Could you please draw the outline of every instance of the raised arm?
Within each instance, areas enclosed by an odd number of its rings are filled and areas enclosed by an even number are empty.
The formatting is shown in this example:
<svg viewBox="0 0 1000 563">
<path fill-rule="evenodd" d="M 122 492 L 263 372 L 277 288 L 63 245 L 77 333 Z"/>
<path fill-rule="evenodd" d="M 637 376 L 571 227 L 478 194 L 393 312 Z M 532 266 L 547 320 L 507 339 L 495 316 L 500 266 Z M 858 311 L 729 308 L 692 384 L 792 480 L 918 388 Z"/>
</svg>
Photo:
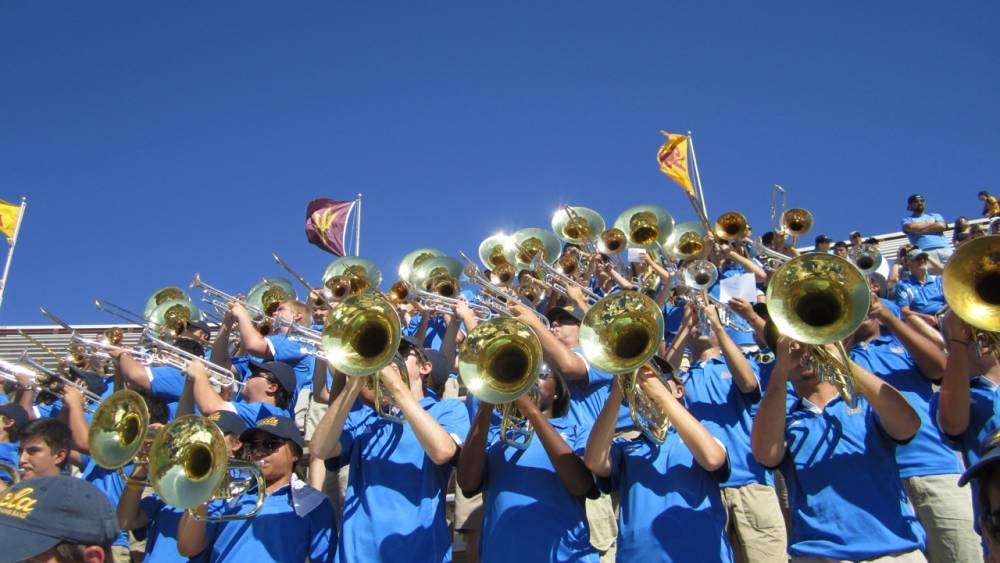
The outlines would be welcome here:
<svg viewBox="0 0 1000 563">
<path fill-rule="evenodd" d="M 854 373 L 856 392 L 860 392 L 868 401 L 879 418 L 883 428 L 890 437 L 899 442 L 905 442 L 911 439 L 920 428 L 921 422 L 915 411 L 902 394 L 892 386 L 851 360 L 850 365 Z M 836 352 L 830 349 L 831 354 Z"/>
<path fill-rule="evenodd" d="M 211 386 L 207 369 L 202 361 L 192 361 L 187 364 L 184 372 L 187 378 L 192 379 L 192 386 L 194 402 L 202 414 L 206 416 L 217 411 L 223 410 L 227 410 L 227 403 Z"/>
<path fill-rule="evenodd" d="M 930 340 L 923 336 L 911 326 L 894 315 L 883 304 L 877 295 L 872 295 L 870 315 L 889 328 L 910 353 L 921 373 L 928 379 L 935 382 L 940 381 L 943 376 L 947 359 L 943 350 Z"/>
<path fill-rule="evenodd" d="M 942 380 L 940 390 L 938 421 L 942 431 L 948 436 L 959 436 L 965 433 L 969 426 L 971 397 L 970 383 L 969 348 L 976 345 L 972 338 L 972 333 L 967 324 L 957 317 L 953 312 L 949 311 L 943 320 L 948 349 L 947 361 Z"/>
<path fill-rule="evenodd" d="M 594 489 L 594 481 L 593 476 L 582 459 L 576 455 L 567 443 L 553 427 L 546 416 L 538 408 L 534 402 L 526 392 L 516 400 L 516 406 L 529 421 L 537 437 L 542 444 L 560 480 L 572 496 L 586 496 Z"/>
<path fill-rule="evenodd" d="M 466 496 L 471 496 L 481 490 L 486 460 L 486 447 L 494 405 L 480 401 L 478 410 L 467 435 L 459 459 L 457 471 L 457 484 Z"/>
<path fill-rule="evenodd" d="M 787 382 L 792 369 L 799 369 L 799 362 L 803 350 L 801 344 L 781 336 L 777 345 L 775 365 L 751 429 L 751 449 L 756 460 L 762 465 L 769 468 L 777 467 L 785 456 L 786 446 L 785 438 Z"/>
<path fill-rule="evenodd" d="M 656 403 L 677 431 L 681 439 L 691 452 L 696 461 L 706 470 L 710 472 L 717 470 L 725 465 L 727 458 L 726 450 L 722 446 L 712 435 L 680 402 L 663 383 L 655 371 L 642 369 L 639 373 L 638 383 L 645 394 Z"/>
<path fill-rule="evenodd" d="M 623 397 L 620 386 L 615 382 L 611 387 L 611 391 L 608 398 L 592 428 L 587 444 L 584 457 L 584 462 L 587 468 L 595 475 L 602 478 L 610 478 L 612 468 L 610 454 L 611 446 L 615 431 L 619 411 Z"/>
<path fill-rule="evenodd" d="M 79 390 L 72 386 L 68 385 L 64 387 L 63 396 L 63 402 L 66 407 L 67 417 L 67 424 L 70 429 L 72 448 L 83 453 L 89 453 L 89 426 L 84 416 L 84 399 Z"/>
<path fill-rule="evenodd" d="M 273 356 L 268 345 L 266 338 L 259 333 L 243 304 L 235 300 L 229 303 L 231 313 L 238 323 L 240 335 L 244 348 L 249 354 L 269 360 L 273 360 Z"/>
<path fill-rule="evenodd" d="M 588 377 L 587 365 L 582 358 L 565 345 L 555 336 L 546 327 L 527 307 L 518 303 L 513 303 L 509 305 L 513 314 L 519 319 L 527 323 L 535 332 L 538 337 L 542 347 L 544 356 L 550 368 L 554 369 L 567 379 L 583 379 Z"/>
<path fill-rule="evenodd" d="M 379 376 L 391 394 L 428 458 L 437 465 L 442 465 L 451 461 L 458 452 L 458 445 L 448 433 L 419 403 L 403 380 L 395 364 L 390 364 L 381 370 Z"/>
<path fill-rule="evenodd" d="M 133 530 L 146 527 L 148 523 L 148 518 L 145 512 L 140 508 L 140 502 L 142 498 L 143 488 L 142 484 L 137 482 L 146 478 L 147 468 L 145 464 L 136 464 L 130 476 L 136 481 L 131 480 L 126 482 L 125 487 L 120 497 L 116 512 L 119 527 L 124 530 Z"/>
<path fill-rule="evenodd" d="M 147 368 L 134 359 L 129 353 L 124 353 L 117 351 L 110 353 L 116 364 L 118 374 L 122 375 L 130 387 L 138 389 L 147 393 L 151 392 L 151 381 L 147 372 Z"/>
<path fill-rule="evenodd" d="M 315 428 L 310 443 L 310 448 L 315 456 L 324 459 L 335 457 L 341 453 L 340 437 L 348 414 L 367 378 L 363 377 L 347 377 L 346 385 L 342 392 L 338 394 Z"/>
<path fill-rule="evenodd" d="M 759 382 L 748 360 L 726 331 L 724 326 L 721 322 L 716 305 L 706 305 L 705 312 L 716 335 L 728 368 L 733 377 L 734 382 L 742 393 L 747 394 L 759 390 Z"/>
</svg>

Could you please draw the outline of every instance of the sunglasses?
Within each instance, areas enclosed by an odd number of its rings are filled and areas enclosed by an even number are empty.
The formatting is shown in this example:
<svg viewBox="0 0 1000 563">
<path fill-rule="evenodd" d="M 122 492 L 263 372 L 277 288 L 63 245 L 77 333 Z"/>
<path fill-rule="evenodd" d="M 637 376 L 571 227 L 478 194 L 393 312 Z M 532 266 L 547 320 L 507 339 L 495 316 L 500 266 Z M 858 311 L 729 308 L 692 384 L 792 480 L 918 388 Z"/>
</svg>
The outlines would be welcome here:
<svg viewBox="0 0 1000 563">
<path fill-rule="evenodd" d="M 255 440 L 245 443 L 244 446 L 248 451 L 269 452 L 277 451 L 285 442 L 285 440 L 278 438 L 266 438 L 268 439 Z"/>
</svg>

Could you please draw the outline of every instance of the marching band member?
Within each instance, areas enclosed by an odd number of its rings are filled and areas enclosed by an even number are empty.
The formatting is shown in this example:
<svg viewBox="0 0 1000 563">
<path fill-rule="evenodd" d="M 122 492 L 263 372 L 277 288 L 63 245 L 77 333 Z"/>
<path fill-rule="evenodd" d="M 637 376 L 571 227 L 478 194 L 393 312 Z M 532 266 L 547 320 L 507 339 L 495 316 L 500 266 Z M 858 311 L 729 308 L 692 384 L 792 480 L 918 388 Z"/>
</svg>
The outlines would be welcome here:
<svg viewBox="0 0 1000 563">
<path fill-rule="evenodd" d="M 741 561 L 784 561 L 786 557 L 786 532 L 782 515 L 774 489 L 772 475 L 753 458 L 750 446 L 753 407 L 761 398 L 758 366 L 747 358 L 725 330 L 714 305 L 703 305 L 711 329 L 703 333 L 693 327 L 696 317 L 693 303 L 687 306 L 686 323 L 687 344 L 691 349 L 692 362 L 689 368 L 678 375 L 684 386 L 685 405 L 725 446 L 729 456 L 730 475 L 722 485 L 722 495 L 729 517 L 729 538 L 737 559 Z"/>
<path fill-rule="evenodd" d="M 683 405 L 684 386 L 666 361 L 655 357 L 637 373 L 639 389 L 665 413 L 670 426 L 663 444 L 656 444 L 643 434 L 633 440 L 613 439 L 617 413 L 623 399 L 622 387 L 616 383 L 589 437 L 585 457 L 586 464 L 598 478 L 598 483 L 603 489 L 620 491 L 622 500 L 617 555 L 619 561 L 732 561 L 733 555 L 726 533 L 727 513 L 720 494 L 720 485 L 729 478 L 729 464 L 726 449 Z M 670 377 L 665 385 L 660 378 L 660 374 Z"/>
<path fill-rule="evenodd" d="M 319 563 L 332 561 L 336 536 L 332 528 L 333 510 L 327 497 L 299 480 L 292 472 L 296 462 L 301 458 L 304 442 L 292 419 L 282 416 L 270 416 L 259 421 L 256 426 L 245 431 L 240 437 L 244 449 L 263 475 L 267 493 L 261 510 L 251 519 L 217 522 L 208 522 L 184 512 L 178 525 L 177 544 L 181 556 L 194 557 L 204 552 L 209 562 L 231 561 L 235 562 L 269 560 L 287 562 L 309 562 Z M 257 501 L 258 493 L 254 485 L 232 502 L 215 501 L 194 509 L 202 517 L 247 513 Z"/>
<path fill-rule="evenodd" d="M 19 466 L 21 473 L 21 478 L 25 480 L 37 477 L 60 475 L 68 463 L 71 450 L 71 441 L 69 429 L 66 424 L 59 420 L 51 418 L 42 418 L 28 422 L 20 432 L 20 449 Z"/>
<path fill-rule="evenodd" d="M 19 464 L 18 460 L 19 440 L 20 431 L 29 421 L 28 416 L 24 409 L 18 404 L 9 403 L 0 405 L 0 463 L 5 463 L 16 471 Z M 0 489 L 12 484 L 11 476 L 0 472 Z"/>
<path fill-rule="evenodd" d="M 927 535 L 927 553 L 929 561 L 971 561 L 981 552 L 978 539 L 973 531 L 971 495 L 956 485 L 961 470 L 958 459 L 946 444 L 931 417 L 929 404 L 934 394 L 932 383 L 940 382 L 945 366 L 945 355 L 934 343 L 921 336 L 915 329 L 895 316 L 873 294 L 869 316 L 848 340 L 851 359 L 898 390 L 907 400 L 921 419 L 921 428 L 911 441 L 896 448 L 896 459 L 907 495 Z M 888 327 L 894 336 L 880 336 L 880 324 Z"/>
<path fill-rule="evenodd" d="M 226 401 L 211 386 L 207 369 L 202 362 L 190 362 L 185 372 L 192 380 L 194 402 L 202 414 L 209 414 L 222 410 L 236 413 L 250 426 L 255 425 L 259 420 L 274 416 L 289 416 L 289 404 L 295 394 L 296 376 L 291 367 L 284 362 L 272 361 L 261 363 L 250 361 L 251 376 L 244 382 L 241 392 L 242 401 Z"/>
<path fill-rule="evenodd" d="M 859 394 L 857 407 L 850 407 L 830 382 L 820 380 L 811 362 L 806 362 L 806 347 L 783 337 L 777 343 L 776 364 L 752 429 L 753 456 L 765 467 L 780 469 L 787 483 L 792 521 L 789 550 L 792 563 L 838 560 L 859 561 L 875 559 L 881 561 L 924 562 L 925 535 L 906 498 L 895 457 L 896 446 L 910 441 L 919 430 L 920 418 L 902 395 L 890 385 L 855 363 L 849 362 L 855 376 L 855 392 Z M 786 415 L 786 383 L 790 378 L 800 399 L 794 411 Z M 838 352 L 829 344 L 830 354 Z"/>
<path fill-rule="evenodd" d="M 458 465 L 458 484 L 465 495 L 484 491 L 484 517 L 480 546 L 469 546 L 480 551 L 479 560 L 504 562 L 520 559 L 527 561 L 598 561 L 597 551 L 590 545 L 583 497 L 595 491 L 593 477 L 579 456 L 585 447 L 583 430 L 569 424 L 564 417 L 568 408 L 568 389 L 557 374 L 545 373 L 540 377 L 537 388 L 539 397 L 537 406 L 529 393 L 522 394 L 515 402 L 517 409 L 527 420 L 535 436 L 523 450 L 507 445 L 493 422 L 494 405 L 482 401 L 465 443 Z"/>
<path fill-rule="evenodd" d="M 313 454 L 325 458 L 340 456 L 349 460 L 350 469 L 336 560 L 344 563 L 356 561 L 426 561 L 445 562 L 451 560 L 451 540 L 445 517 L 445 492 L 456 457 L 469 427 L 468 413 L 462 403 L 452 400 L 438 401 L 424 395 L 424 379 L 435 367 L 425 359 L 419 342 L 402 339 L 398 353 L 403 357 L 409 381 L 406 386 L 395 362 L 382 369 L 378 376 L 407 422 L 402 424 L 372 415 L 353 428 L 344 428 L 348 415 L 368 377 L 349 377 L 345 390 L 336 397 L 313 435 Z"/>
</svg>

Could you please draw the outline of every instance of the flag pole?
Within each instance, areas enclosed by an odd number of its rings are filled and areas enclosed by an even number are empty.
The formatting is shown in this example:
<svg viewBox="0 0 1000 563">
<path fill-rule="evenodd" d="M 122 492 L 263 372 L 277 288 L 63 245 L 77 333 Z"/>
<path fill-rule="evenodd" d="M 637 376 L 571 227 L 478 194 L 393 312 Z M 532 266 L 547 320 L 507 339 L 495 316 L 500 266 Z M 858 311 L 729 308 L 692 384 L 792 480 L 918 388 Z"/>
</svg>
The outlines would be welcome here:
<svg viewBox="0 0 1000 563">
<path fill-rule="evenodd" d="M 707 219 L 707 209 L 704 196 L 700 172 L 697 162 L 692 132 L 688 130 L 688 138 L 691 154 L 692 163 L 694 167 L 698 190 L 698 197 L 700 201 L 703 216 Z"/>
<path fill-rule="evenodd" d="M 360 255 L 361 218 L 362 192 L 357 194 L 356 204 L 355 227 L 355 246 L 354 255 L 359 257 Z"/>
<path fill-rule="evenodd" d="M 1 307 L 4 295 L 8 276 L 19 232 L 26 208 L 26 197 L 22 197 L 20 209 L 7 256 L 2 276 L 0 280 L 0 305 Z"/>
</svg>

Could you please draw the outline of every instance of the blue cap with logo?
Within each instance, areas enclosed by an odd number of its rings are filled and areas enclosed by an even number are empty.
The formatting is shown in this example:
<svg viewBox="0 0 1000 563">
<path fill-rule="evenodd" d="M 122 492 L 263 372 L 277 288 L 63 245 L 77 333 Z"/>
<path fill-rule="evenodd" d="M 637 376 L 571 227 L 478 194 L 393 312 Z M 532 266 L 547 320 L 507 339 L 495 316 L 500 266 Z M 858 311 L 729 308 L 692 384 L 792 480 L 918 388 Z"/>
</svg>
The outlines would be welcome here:
<svg viewBox="0 0 1000 563">
<path fill-rule="evenodd" d="M 105 495 L 91 483 L 74 477 L 62 475 L 32 478 L 21 482 L 0 495 L 0 539 L 4 560 L 19 561 L 36 556 L 63 542 L 83 545 L 110 546 L 118 536 L 118 527 L 114 510 Z"/>
<path fill-rule="evenodd" d="M 247 430 L 247 426 L 242 417 L 233 412 L 220 410 L 212 413 L 206 417 L 218 426 L 221 431 L 225 434 L 231 434 L 239 436 Z"/>
<path fill-rule="evenodd" d="M 276 437 L 292 441 L 299 447 L 300 451 L 304 449 L 305 446 L 303 438 L 295 423 L 290 418 L 281 416 L 269 416 L 258 421 L 255 427 L 245 430 L 240 436 L 240 440 L 245 443 L 249 441 L 255 432 L 263 432 Z"/>
</svg>

